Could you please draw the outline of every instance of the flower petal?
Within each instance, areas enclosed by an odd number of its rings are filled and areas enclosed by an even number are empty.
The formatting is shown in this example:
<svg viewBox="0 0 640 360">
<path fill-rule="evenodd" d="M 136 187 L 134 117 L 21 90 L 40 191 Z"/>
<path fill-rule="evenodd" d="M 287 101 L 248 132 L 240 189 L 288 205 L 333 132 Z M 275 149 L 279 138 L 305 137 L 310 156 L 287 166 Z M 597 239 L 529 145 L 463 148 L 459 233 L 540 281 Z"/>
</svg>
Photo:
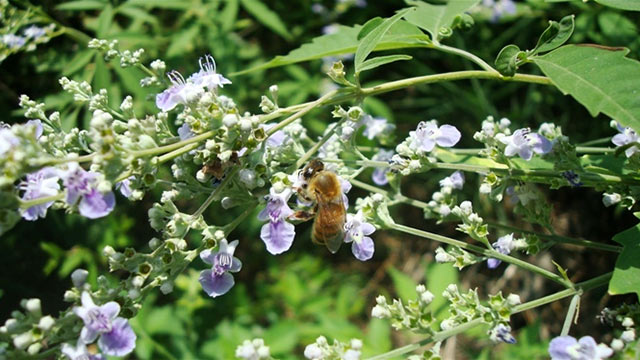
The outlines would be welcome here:
<svg viewBox="0 0 640 360">
<path fill-rule="evenodd" d="M 214 264 L 214 259 L 217 252 L 213 252 L 209 249 L 204 249 L 200 254 L 201 259 L 206 263 L 212 265 Z"/>
<path fill-rule="evenodd" d="M 295 226 L 283 220 L 276 222 L 270 222 L 262 226 L 261 232 L 260 236 L 267 248 L 267 251 L 274 255 L 282 253 L 290 249 L 295 236 Z"/>
<path fill-rule="evenodd" d="M 114 356 L 124 356 L 132 352 L 135 347 L 135 344 L 137 337 L 126 319 L 119 317 L 112 322 L 112 329 L 110 332 L 102 334 L 98 342 L 98 346 L 104 354 Z"/>
<path fill-rule="evenodd" d="M 365 261 L 371 259 L 374 253 L 374 245 L 373 240 L 369 237 L 363 237 L 361 241 L 357 242 L 354 241 L 352 245 L 352 252 L 358 260 Z"/>
<path fill-rule="evenodd" d="M 89 328 L 85 326 L 84 326 L 81 331 L 80 335 L 80 339 L 83 343 L 88 344 L 93 343 L 97 337 L 98 335 L 98 331 Z"/>
<path fill-rule="evenodd" d="M 116 318 L 120 311 L 120 306 L 117 302 L 113 301 L 112 301 L 100 306 L 100 311 L 103 315 L 107 316 L 107 318 L 111 320 Z"/>
<path fill-rule="evenodd" d="M 440 135 L 436 139 L 437 145 L 444 147 L 452 147 L 458 143 L 461 137 L 461 134 L 455 126 L 449 125 L 442 125 L 439 129 Z"/>
<path fill-rule="evenodd" d="M 553 360 L 572 360 L 572 358 L 567 351 L 567 347 L 573 346 L 577 344 L 577 340 L 571 336 L 562 336 L 552 339 L 549 345 L 548 351 L 552 359 Z"/>
<path fill-rule="evenodd" d="M 219 276 L 214 275 L 211 270 L 205 270 L 200 273 L 199 280 L 204 291 L 211 297 L 216 297 L 224 294 L 230 290 L 234 285 L 234 279 L 232 275 L 228 273 L 224 273 Z"/>
</svg>

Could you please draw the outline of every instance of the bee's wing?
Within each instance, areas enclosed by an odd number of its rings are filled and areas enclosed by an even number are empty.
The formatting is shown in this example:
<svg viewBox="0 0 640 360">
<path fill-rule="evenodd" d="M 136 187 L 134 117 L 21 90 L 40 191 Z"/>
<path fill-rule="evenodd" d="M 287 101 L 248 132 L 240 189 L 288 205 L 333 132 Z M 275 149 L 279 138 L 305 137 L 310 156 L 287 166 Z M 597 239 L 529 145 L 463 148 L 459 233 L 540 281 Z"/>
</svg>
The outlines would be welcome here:
<svg viewBox="0 0 640 360">
<path fill-rule="evenodd" d="M 346 213 L 342 199 L 334 202 L 325 202 L 324 199 L 319 199 L 318 204 L 318 210 L 316 218 L 313 225 L 312 239 L 315 243 L 324 244 L 331 253 L 336 253 L 344 240 L 344 226 L 346 219 Z"/>
</svg>

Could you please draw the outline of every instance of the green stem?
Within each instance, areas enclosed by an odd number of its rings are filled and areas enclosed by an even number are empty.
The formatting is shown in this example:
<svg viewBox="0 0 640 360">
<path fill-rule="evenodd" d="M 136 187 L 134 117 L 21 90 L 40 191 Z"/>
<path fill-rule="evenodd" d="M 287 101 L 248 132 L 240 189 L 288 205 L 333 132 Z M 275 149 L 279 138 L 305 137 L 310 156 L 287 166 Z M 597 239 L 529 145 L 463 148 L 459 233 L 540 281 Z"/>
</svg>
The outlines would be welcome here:
<svg viewBox="0 0 640 360">
<path fill-rule="evenodd" d="M 593 241 L 578 239 L 557 235 L 539 233 L 534 231 L 526 230 L 511 226 L 498 223 L 499 222 L 486 221 L 485 223 L 491 227 L 498 228 L 514 232 L 519 232 L 519 233 L 535 235 L 541 238 L 550 240 L 555 242 L 576 245 L 606 251 L 614 252 L 618 253 L 622 251 L 622 248 L 618 246 L 605 244 Z"/>
<path fill-rule="evenodd" d="M 575 288 L 570 288 L 514 307 L 512 313 L 513 314 L 539 307 L 573 295 L 606 285 L 610 279 L 613 273 L 608 273 L 575 285 Z M 435 333 L 433 336 L 388 352 L 375 356 L 371 357 L 365 360 L 384 360 L 399 356 L 416 350 L 432 342 L 440 341 L 463 332 L 484 323 L 480 319 L 475 319 L 448 330 Z"/>
<path fill-rule="evenodd" d="M 304 115 L 315 108 L 324 104 L 324 102 L 331 98 L 339 92 L 338 90 L 333 90 L 324 95 L 316 100 L 306 104 L 304 107 L 292 115 L 271 128 L 266 132 L 268 138 L 270 136 Z"/>
<path fill-rule="evenodd" d="M 561 276 L 547 270 L 511 256 L 503 254 L 492 249 L 485 248 L 467 243 L 465 242 L 422 230 L 399 224 L 394 224 L 389 227 L 391 229 L 428 239 L 433 240 L 455 246 L 471 251 L 489 258 L 493 258 L 510 263 L 529 271 L 536 273 L 561 285 L 568 288 L 572 288 L 575 285 Z"/>
<path fill-rule="evenodd" d="M 222 190 L 226 187 L 235 176 L 240 169 L 240 168 L 236 166 L 228 173 L 222 181 L 199 208 L 192 214 L 192 218 L 196 218 L 200 216 L 208 207 L 219 195 Z"/>
<path fill-rule="evenodd" d="M 576 310 L 578 306 L 580 299 L 580 293 L 578 293 L 573 296 L 568 309 L 567 313 L 560 335 L 564 336 L 568 335 L 571 325 L 576 314 Z"/>
<path fill-rule="evenodd" d="M 178 149 L 186 145 L 197 143 L 201 141 L 206 140 L 214 136 L 215 132 L 211 130 L 196 136 L 171 144 L 163 146 L 156 147 L 149 149 L 134 151 L 131 154 L 136 158 L 147 156 L 151 156 L 168 152 Z"/>
<path fill-rule="evenodd" d="M 483 60 L 477 56 L 461 49 L 440 44 L 434 44 L 433 48 L 444 52 L 460 56 L 471 61 L 472 62 L 478 65 L 483 69 L 490 73 L 499 75 L 502 77 L 497 70 L 496 70 L 491 66 Z"/>
<path fill-rule="evenodd" d="M 589 154 L 611 153 L 615 152 L 615 149 L 607 147 L 596 147 L 580 146 L 576 146 L 576 153 Z M 456 149 L 452 148 L 447 150 L 455 154 L 466 155 L 478 155 L 481 151 L 486 150 L 482 148 Z"/>
<path fill-rule="evenodd" d="M 304 165 L 318 150 L 322 145 L 324 145 L 335 132 L 335 131 L 342 123 L 346 121 L 346 118 L 337 122 L 324 136 L 305 153 L 296 163 L 296 169 L 297 169 Z"/>
</svg>

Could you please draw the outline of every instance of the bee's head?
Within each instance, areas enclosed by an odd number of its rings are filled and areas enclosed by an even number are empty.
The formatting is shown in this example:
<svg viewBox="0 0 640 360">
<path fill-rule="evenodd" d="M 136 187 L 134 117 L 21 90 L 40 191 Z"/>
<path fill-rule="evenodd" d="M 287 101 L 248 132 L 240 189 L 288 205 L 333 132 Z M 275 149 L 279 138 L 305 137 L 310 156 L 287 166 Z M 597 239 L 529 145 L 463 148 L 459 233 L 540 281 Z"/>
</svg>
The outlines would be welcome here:
<svg viewBox="0 0 640 360">
<path fill-rule="evenodd" d="M 302 175 L 303 178 L 308 181 L 309 180 L 317 173 L 324 170 L 324 165 L 322 161 L 318 159 L 313 159 L 303 168 Z"/>
</svg>

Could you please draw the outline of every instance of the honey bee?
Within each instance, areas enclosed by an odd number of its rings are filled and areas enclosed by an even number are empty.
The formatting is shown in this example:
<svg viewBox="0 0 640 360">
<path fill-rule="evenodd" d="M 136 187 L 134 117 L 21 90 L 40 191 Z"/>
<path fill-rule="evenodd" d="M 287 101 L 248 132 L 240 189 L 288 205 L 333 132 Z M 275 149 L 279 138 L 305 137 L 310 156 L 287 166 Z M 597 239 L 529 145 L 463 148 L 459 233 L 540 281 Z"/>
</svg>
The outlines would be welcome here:
<svg viewBox="0 0 640 360">
<path fill-rule="evenodd" d="M 344 237 L 344 227 L 346 219 L 346 212 L 340 180 L 334 172 L 325 169 L 322 161 L 315 159 L 307 164 L 303 169 L 301 175 L 306 182 L 299 193 L 307 200 L 315 202 L 314 212 L 310 214 L 310 217 L 315 216 L 312 228 L 312 241 L 317 244 L 325 245 L 331 253 L 336 253 L 342 244 Z"/>
</svg>

